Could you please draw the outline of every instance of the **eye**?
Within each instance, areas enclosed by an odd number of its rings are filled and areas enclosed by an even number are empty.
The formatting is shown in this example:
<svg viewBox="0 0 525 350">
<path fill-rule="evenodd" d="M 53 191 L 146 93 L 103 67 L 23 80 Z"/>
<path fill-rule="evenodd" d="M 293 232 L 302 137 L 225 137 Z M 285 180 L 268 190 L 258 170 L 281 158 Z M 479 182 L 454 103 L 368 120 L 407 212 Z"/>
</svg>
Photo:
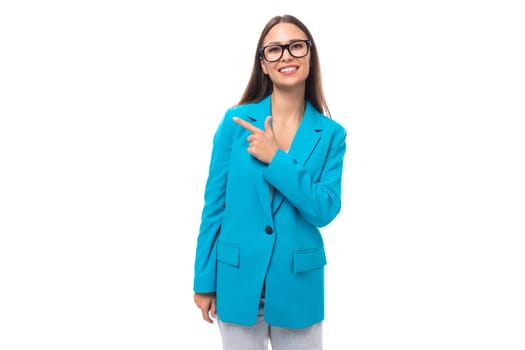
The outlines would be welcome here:
<svg viewBox="0 0 525 350">
<path fill-rule="evenodd" d="M 300 50 L 304 48 L 306 44 L 303 42 L 296 42 L 292 44 L 291 47 L 294 50 Z"/>
<path fill-rule="evenodd" d="M 279 53 L 281 51 L 281 47 L 277 46 L 269 46 L 271 47 L 267 47 L 266 51 L 268 52 L 266 53 L 272 54 Z"/>
</svg>

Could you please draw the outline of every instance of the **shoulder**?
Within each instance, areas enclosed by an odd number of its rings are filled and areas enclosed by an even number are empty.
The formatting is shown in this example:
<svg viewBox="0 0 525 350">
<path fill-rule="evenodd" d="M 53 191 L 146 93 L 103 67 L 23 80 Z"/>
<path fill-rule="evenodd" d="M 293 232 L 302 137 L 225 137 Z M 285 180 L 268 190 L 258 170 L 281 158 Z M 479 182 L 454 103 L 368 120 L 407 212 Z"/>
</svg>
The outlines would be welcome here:
<svg viewBox="0 0 525 350">
<path fill-rule="evenodd" d="M 256 110 L 257 110 L 263 107 L 264 101 L 257 101 L 259 102 L 254 102 L 241 104 L 232 106 L 227 109 L 226 114 L 231 116 L 236 115 L 241 117 L 248 114 L 252 113 Z"/>
<path fill-rule="evenodd" d="M 227 108 L 223 116 L 222 124 L 223 123 L 227 122 L 226 123 L 231 121 L 234 116 L 243 118 L 244 117 L 249 115 L 256 107 L 256 103 L 250 103 L 248 104 L 235 105 Z"/>
<path fill-rule="evenodd" d="M 266 98 L 259 101 L 235 105 L 228 108 L 225 113 L 222 124 L 233 126 L 237 126 L 237 124 L 233 121 L 233 117 L 237 117 L 243 119 L 252 123 L 257 123 L 256 120 L 263 121 L 266 116 L 270 115 L 271 112 L 269 100 L 270 99 Z"/>
<path fill-rule="evenodd" d="M 323 127 L 334 132 L 339 133 L 346 133 L 346 130 L 344 126 L 339 122 L 325 115 L 321 115 L 323 126 Z"/>
<path fill-rule="evenodd" d="M 323 133 L 328 136 L 328 139 L 332 145 L 346 145 L 346 139 L 347 133 L 345 128 L 342 124 L 331 118 L 322 114 Z"/>
<path fill-rule="evenodd" d="M 239 130 L 237 123 L 233 122 L 233 117 L 238 117 L 247 120 L 249 116 L 254 114 L 254 113 L 259 107 L 259 102 L 250 103 L 231 106 L 227 108 L 219 124 L 218 131 L 225 133 L 231 134 L 235 130 Z"/>
<path fill-rule="evenodd" d="M 314 129 L 322 130 L 323 132 L 345 138 L 346 136 L 346 130 L 344 126 L 339 122 L 324 114 L 317 110 L 308 102 L 306 109 L 306 115 L 310 115 L 313 121 Z"/>
<path fill-rule="evenodd" d="M 231 115 L 235 115 L 242 118 L 249 115 L 256 116 L 262 116 L 260 115 L 266 116 L 271 113 L 271 94 L 257 101 L 240 104 L 233 106 L 228 109 L 227 114 Z"/>
</svg>

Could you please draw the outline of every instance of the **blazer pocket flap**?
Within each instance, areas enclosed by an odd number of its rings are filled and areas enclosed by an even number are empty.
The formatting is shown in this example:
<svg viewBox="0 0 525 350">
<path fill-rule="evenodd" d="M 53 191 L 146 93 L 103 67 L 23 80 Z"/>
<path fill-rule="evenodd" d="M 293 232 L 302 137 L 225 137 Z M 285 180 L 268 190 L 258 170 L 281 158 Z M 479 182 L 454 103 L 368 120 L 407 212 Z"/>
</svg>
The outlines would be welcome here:
<svg viewBox="0 0 525 350">
<path fill-rule="evenodd" d="M 315 269 L 323 267 L 326 263 L 326 259 L 325 252 L 323 248 L 319 248 L 319 249 L 303 251 L 297 251 L 294 253 L 293 264 L 293 269 L 296 273 L 309 271 Z"/>
<path fill-rule="evenodd" d="M 239 264 L 240 248 L 237 246 L 218 242 L 217 251 L 217 260 L 224 263 L 235 266 L 238 266 Z"/>
</svg>

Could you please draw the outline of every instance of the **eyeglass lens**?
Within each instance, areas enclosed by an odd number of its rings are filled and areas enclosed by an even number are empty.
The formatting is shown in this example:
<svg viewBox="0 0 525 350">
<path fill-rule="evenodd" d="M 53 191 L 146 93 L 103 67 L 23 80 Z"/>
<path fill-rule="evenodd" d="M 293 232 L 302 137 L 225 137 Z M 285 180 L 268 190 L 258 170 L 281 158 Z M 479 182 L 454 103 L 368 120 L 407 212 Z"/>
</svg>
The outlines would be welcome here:
<svg viewBox="0 0 525 350">
<path fill-rule="evenodd" d="M 308 46 L 306 41 L 297 41 L 284 45 L 271 45 L 264 48 L 264 55 L 267 61 L 273 62 L 278 60 L 283 56 L 284 49 L 288 49 L 289 53 L 296 58 L 300 58 L 306 56 L 308 53 Z"/>
</svg>

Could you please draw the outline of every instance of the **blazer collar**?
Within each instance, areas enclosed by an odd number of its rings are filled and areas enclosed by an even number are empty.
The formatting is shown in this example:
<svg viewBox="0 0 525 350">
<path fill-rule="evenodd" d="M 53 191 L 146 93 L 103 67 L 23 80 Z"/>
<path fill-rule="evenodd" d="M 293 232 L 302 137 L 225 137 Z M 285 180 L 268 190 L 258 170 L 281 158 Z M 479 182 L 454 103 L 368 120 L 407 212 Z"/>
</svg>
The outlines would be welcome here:
<svg viewBox="0 0 525 350">
<path fill-rule="evenodd" d="M 323 115 L 316 110 L 310 102 L 306 101 L 305 110 L 302 120 L 296 132 L 288 153 L 298 164 L 303 165 L 307 162 L 310 156 L 315 149 L 321 137 Z M 281 193 L 276 190 L 271 204 L 270 201 L 269 186 L 265 181 L 261 179 L 261 183 L 257 186 L 259 195 L 266 212 L 270 217 L 276 213 L 280 207 L 284 199 Z M 255 108 L 252 115 L 248 117 L 254 125 L 263 130 L 265 118 L 271 115 L 271 94 L 259 102 L 255 104 Z"/>
<path fill-rule="evenodd" d="M 320 138 L 322 127 L 323 115 L 315 109 L 309 101 L 306 101 L 303 118 L 297 130 L 289 150 L 288 154 L 292 156 L 299 164 L 304 165 L 310 156 Z M 255 105 L 254 113 L 249 117 L 254 125 L 263 130 L 265 118 L 271 115 L 271 94 L 257 103 Z"/>
</svg>

